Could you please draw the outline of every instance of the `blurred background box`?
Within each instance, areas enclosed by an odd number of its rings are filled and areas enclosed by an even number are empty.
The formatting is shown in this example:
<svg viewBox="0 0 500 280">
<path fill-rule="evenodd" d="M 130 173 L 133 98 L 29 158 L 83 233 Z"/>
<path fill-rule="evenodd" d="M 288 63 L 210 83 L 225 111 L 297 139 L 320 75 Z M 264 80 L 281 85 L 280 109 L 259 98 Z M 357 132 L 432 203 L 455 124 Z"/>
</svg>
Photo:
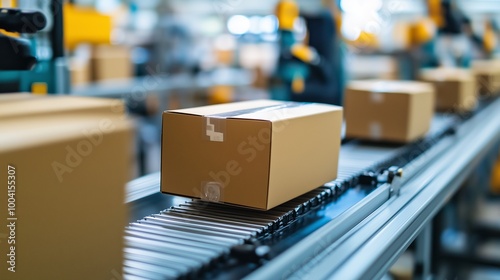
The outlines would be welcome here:
<svg viewBox="0 0 500 280">
<path fill-rule="evenodd" d="M 483 95 L 496 95 L 500 90 L 500 58 L 495 60 L 476 60 L 472 61 L 471 67 L 476 75 L 480 93 Z"/>
<path fill-rule="evenodd" d="M 37 96 L 20 94 L 0 95 L 0 156 L 2 160 L 2 168 L 7 173 L 7 165 L 14 165 L 16 173 L 15 214 L 16 220 L 16 263 L 19 269 L 14 274 L 3 268 L 0 272 L 0 279 L 110 279 L 116 274 L 121 275 L 123 259 L 123 235 L 128 215 L 125 203 L 125 184 L 130 179 L 130 167 L 132 163 L 133 125 L 125 118 L 123 104 L 116 100 L 61 96 Z M 0 246 L 0 261 L 5 264 L 8 246 Z M 6 188 L 0 195 L 1 201 L 8 201 Z M 1 211 L 0 218 L 6 222 L 8 211 Z"/>
<path fill-rule="evenodd" d="M 469 111 L 475 108 L 477 101 L 477 93 L 475 77 L 473 73 L 468 69 L 452 68 L 429 68 L 421 70 L 420 79 L 423 81 L 433 83 L 436 94 L 436 109 L 440 111 Z"/>
<path fill-rule="evenodd" d="M 131 78 L 133 74 L 133 65 L 131 59 L 131 53 L 129 48 L 125 46 L 111 45 L 97 45 L 92 48 L 91 61 L 91 70 L 92 80 L 96 81 Z"/>
<path fill-rule="evenodd" d="M 346 122 L 346 136 L 350 138 L 354 137 L 367 140 L 397 142 L 409 142 L 424 136 L 428 130 L 433 116 L 434 106 L 434 90 L 431 84 L 427 83 L 408 81 L 370 80 L 353 81 L 347 85 L 345 94 L 344 115 Z"/>
<path fill-rule="evenodd" d="M 71 58 L 69 62 L 69 67 L 71 83 L 74 85 L 81 85 L 89 83 L 91 80 L 90 66 L 90 62 L 88 60 L 76 58 Z"/>
<path fill-rule="evenodd" d="M 124 119 L 125 108 L 121 101 L 117 100 L 71 96 L 45 96 L 17 93 L 19 94 L 4 94 L 0 95 L 0 120 L 7 120 L 16 119 L 27 120 L 31 118 L 54 117 L 65 118 L 88 116 L 96 116 L 118 118 Z M 57 127 L 58 123 L 46 122 L 44 125 L 48 127 L 53 126 Z"/>
</svg>

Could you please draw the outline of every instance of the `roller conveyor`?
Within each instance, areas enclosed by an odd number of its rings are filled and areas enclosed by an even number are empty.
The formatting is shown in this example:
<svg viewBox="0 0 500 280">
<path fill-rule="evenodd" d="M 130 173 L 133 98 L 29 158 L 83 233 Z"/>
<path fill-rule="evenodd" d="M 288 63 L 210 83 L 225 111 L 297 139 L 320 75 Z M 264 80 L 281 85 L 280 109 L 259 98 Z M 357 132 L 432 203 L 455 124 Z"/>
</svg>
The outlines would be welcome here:
<svg viewBox="0 0 500 280">
<path fill-rule="evenodd" d="M 378 145 L 353 140 L 343 144 L 340 151 L 338 175 L 337 179 L 301 196 L 265 212 L 196 200 L 174 198 L 170 208 L 131 223 L 126 230 L 126 241 L 124 278 L 144 277 L 148 279 L 192 278 L 240 278 L 256 268 L 251 265 L 243 265 L 248 261 L 239 259 L 235 251 L 249 245 L 256 250 L 270 244 L 270 255 L 277 255 L 284 251 L 298 236 L 303 237 L 307 230 L 311 231 L 337 218 L 342 213 L 365 200 L 367 196 L 385 188 L 390 188 L 389 184 L 381 184 L 377 187 L 358 187 L 359 176 L 369 170 L 378 173 L 392 165 L 405 166 L 427 150 L 432 145 L 449 134 L 460 121 L 458 117 L 451 115 L 437 115 L 426 138 L 409 145 Z M 157 194 L 159 189 L 159 174 L 153 174 L 133 181 L 129 184 L 127 201 L 134 207 L 135 202 Z M 230 265 L 235 261 L 241 265 Z"/>
</svg>

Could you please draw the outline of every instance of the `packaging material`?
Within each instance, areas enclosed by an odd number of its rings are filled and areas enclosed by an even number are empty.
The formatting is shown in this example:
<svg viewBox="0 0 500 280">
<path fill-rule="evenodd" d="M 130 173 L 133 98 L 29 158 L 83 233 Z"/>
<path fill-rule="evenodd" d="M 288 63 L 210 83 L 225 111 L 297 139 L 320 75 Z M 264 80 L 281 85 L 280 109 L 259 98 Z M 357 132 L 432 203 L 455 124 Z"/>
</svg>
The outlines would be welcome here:
<svg viewBox="0 0 500 280">
<path fill-rule="evenodd" d="M 474 72 L 475 73 L 480 94 L 489 96 L 494 95 L 498 95 L 500 92 L 500 60 L 473 60 L 471 67 Z"/>
<path fill-rule="evenodd" d="M 346 136 L 350 138 L 357 138 L 376 141 L 401 142 L 409 142 L 424 136 L 428 130 L 433 116 L 434 106 L 434 89 L 432 84 L 420 82 L 406 81 L 372 80 L 364 80 L 362 81 L 354 81 L 348 84 L 345 94 L 344 109 L 345 110 L 344 117 L 346 121 Z"/>
<path fill-rule="evenodd" d="M 0 271 L 0 279 L 110 279 L 122 274 L 123 260 L 124 228 L 127 222 L 127 211 L 125 203 L 125 185 L 129 178 L 133 147 L 133 130 L 131 122 L 124 117 L 124 104 L 118 100 L 62 96 L 36 96 L 25 94 L 1 94 L 0 99 L 0 150 L 2 177 L 6 186 L 0 190 L 1 211 L 0 218 L 3 224 L 0 228 L 0 261 L 3 267 Z"/>
<path fill-rule="evenodd" d="M 258 100 L 178 110 L 166 111 L 163 115 L 161 192 L 264 210 L 272 208 L 320 186 L 336 178 L 341 135 L 342 107 L 322 104 L 286 102 L 266 100 Z"/>
<path fill-rule="evenodd" d="M 97 81 L 119 79 L 124 79 L 132 77 L 133 73 L 133 66 L 131 60 L 130 48 L 124 46 L 108 45 L 98 45 L 93 48 L 91 59 L 91 68 L 92 80 Z"/>
<path fill-rule="evenodd" d="M 432 83 L 435 87 L 436 105 L 436 109 L 440 111 L 454 111 L 465 112 L 474 109 L 477 103 L 477 98 L 476 81 L 473 72 L 467 69 L 455 68 L 433 68 L 431 69 L 424 69 L 420 74 L 420 79 L 423 81 Z"/>
<path fill-rule="evenodd" d="M 82 59 L 74 58 L 70 60 L 69 70 L 70 72 L 71 84 L 74 85 L 80 85 L 89 83 L 91 80 L 90 66 L 90 62 L 86 60 Z"/>
</svg>

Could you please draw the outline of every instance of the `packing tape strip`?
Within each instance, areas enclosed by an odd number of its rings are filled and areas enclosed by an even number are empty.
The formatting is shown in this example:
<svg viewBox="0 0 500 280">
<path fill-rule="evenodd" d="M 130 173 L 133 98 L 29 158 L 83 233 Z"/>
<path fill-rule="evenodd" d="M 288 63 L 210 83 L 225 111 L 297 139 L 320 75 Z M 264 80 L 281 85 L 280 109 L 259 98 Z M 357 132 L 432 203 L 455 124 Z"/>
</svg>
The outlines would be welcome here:
<svg viewBox="0 0 500 280">
<path fill-rule="evenodd" d="M 271 105 L 265 106 L 238 110 L 227 112 L 217 114 L 207 115 L 204 117 L 215 118 L 230 118 L 239 116 L 247 114 L 260 112 L 264 112 L 283 109 L 290 108 L 300 107 L 310 105 L 315 103 L 295 102 L 286 102 L 281 104 Z"/>
<path fill-rule="evenodd" d="M 211 142 L 224 142 L 226 138 L 226 118 L 234 118 L 242 115 L 260 112 L 265 112 L 284 109 L 300 107 L 310 105 L 314 103 L 294 102 L 287 102 L 279 104 L 259 107 L 239 110 L 216 114 L 206 115 L 202 118 L 203 122 L 202 127 L 202 137 L 207 140 Z"/>
</svg>

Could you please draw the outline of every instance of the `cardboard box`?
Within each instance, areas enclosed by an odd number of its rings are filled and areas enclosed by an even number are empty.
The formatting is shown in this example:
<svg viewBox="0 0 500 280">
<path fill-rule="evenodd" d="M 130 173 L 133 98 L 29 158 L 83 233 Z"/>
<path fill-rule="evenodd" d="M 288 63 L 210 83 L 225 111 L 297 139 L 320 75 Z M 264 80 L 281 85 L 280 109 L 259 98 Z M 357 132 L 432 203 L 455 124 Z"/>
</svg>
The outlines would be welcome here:
<svg viewBox="0 0 500 280">
<path fill-rule="evenodd" d="M 477 82 L 481 95 L 498 95 L 500 92 L 500 60 L 473 60 L 471 67 L 476 76 Z"/>
<path fill-rule="evenodd" d="M 435 68 L 431 69 L 424 69 L 420 74 L 420 79 L 426 82 L 430 82 L 435 86 L 436 109 L 442 111 L 457 111 L 462 112 L 469 111 L 475 108 L 477 101 L 476 81 L 474 75 L 470 70 L 457 68 Z"/>
<path fill-rule="evenodd" d="M 91 68 L 92 80 L 97 81 L 119 79 L 125 79 L 133 77 L 133 65 L 131 60 L 131 56 L 129 48 L 124 46 L 98 45 L 93 48 L 91 58 Z"/>
<path fill-rule="evenodd" d="M 0 260 L 2 264 L 0 279 L 110 279 L 122 274 L 123 258 L 124 231 L 127 221 L 127 211 L 125 203 L 125 185 L 128 181 L 131 162 L 133 132 L 131 123 L 124 117 L 124 105 L 116 100 L 62 96 L 36 96 L 24 94 L 0 95 L 0 166 L 5 186 L 0 192 L 1 209 L 0 218 L 3 224 L 0 228 Z M 8 198 L 13 204 L 12 215 L 8 210 Z M 11 236 L 15 243 L 7 245 Z M 14 266 L 15 274 L 7 269 Z M 9 222 L 14 222 L 14 226 L 6 227 Z M 9 187 L 16 192 L 8 192 Z"/>
<path fill-rule="evenodd" d="M 341 135 L 342 107 L 321 104 L 284 102 L 267 100 L 258 100 L 179 110 L 166 111 L 163 115 L 161 192 L 266 210 L 274 207 L 320 186 L 336 178 Z"/>
<path fill-rule="evenodd" d="M 83 59 L 72 58 L 70 61 L 69 69 L 70 73 L 71 83 L 73 85 L 80 85 L 89 83 L 91 80 L 90 66 L 90 62 Z"/>
<path fill-rule="evenodd" d="M 354 81 L 348 84 L 345 94 L 344 115 L 346 122 L 346 136 L 350 138 L 358 138 L 376 141 L 402 142 L 410 142 L 425 135 L 429 128 L 433 116 L 434 106 L 434 89 L 432 85 L 427 83 L 408 81 L 368 80 L 362 81 Z"/>
</svg>

